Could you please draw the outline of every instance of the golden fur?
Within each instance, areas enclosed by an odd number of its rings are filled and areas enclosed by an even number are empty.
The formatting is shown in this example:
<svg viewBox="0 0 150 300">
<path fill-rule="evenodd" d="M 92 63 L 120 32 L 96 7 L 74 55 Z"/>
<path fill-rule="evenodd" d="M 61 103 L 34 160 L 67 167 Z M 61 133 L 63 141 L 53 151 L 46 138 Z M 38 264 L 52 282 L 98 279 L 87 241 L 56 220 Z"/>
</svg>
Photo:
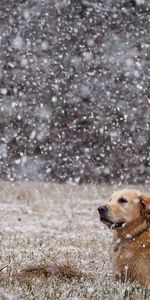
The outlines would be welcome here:
<svg viewBox="0 0 150 300">
<path fill-rule="evenodd" d="M 109 228 L 113 229 L 113 241 L 114 247 L 112 263 L 113 267 L 113 272 L 116 279 L 120 279 L 123 281 L 136 281 L 144 285 L 150 285 L 150 196 L 143 194 L 138 191 L 134 189 L 125 189 L 113 193 L 109 202 L 106 206 L 101 206 L 98 208 L 100 215 L 101 221 L 106 224 Z"/>
</svg>

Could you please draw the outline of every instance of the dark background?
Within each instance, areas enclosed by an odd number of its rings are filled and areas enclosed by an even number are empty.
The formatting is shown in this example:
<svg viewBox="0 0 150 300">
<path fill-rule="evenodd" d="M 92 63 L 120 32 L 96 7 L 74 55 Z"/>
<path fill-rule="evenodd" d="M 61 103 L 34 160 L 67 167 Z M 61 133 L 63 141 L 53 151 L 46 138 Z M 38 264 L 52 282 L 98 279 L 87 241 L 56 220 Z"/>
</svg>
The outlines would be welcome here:
<svg viewBox="0 0 150 300">
<path fill-rule="evenodd" d="M 51 180 L 59 182 L 72 181 L 77 183 L 106 181 L 111 182 L 150 183 L 150 133 L 149 129 L 150 121 L 150 27 L 149 19 L 150 15 L 150 6 L 149 1 L 110 0 L 106 1 L 75 1 L 63 0 L 56 1 L 48 0 L 8 1 L 0 0 L 0 7 L 0 166 L 0 178 L 8 180 Z"/>
</svg>

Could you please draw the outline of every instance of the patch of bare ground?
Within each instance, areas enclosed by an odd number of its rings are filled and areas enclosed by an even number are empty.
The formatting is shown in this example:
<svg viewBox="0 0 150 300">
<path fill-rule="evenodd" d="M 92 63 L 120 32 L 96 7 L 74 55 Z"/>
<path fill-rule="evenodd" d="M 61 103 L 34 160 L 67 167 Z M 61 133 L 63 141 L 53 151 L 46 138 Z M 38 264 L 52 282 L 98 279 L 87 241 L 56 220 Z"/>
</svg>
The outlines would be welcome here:
<svg viewBox="0 0 150 300">
<path fill-rule="evenodd" d="M 112 191 L 112 187 L 105 185 L 82 185 L 78 186 L 67 184 L 62 185 L 45 183 L 17 183 L 13 184 L 6 182 L 0 182 L 1 195 L 0 202 L 0 299 L 38 299 L 42 300 L 49 299 L 75 300 L 80 299 L 94 299 L 99 300 L 108 299 L 150 299 L 150 290 L 147 288 L 142 288 L 135 284 L 122 284 L 113 280 L 110 261 L 111 233 L 104 225 L 100 223 L 97 211 L 97 206 L 101 203 L 106 201 Z M 150 191 L 148 187 L 141 187 L 142 190 Z"/>
</svg>

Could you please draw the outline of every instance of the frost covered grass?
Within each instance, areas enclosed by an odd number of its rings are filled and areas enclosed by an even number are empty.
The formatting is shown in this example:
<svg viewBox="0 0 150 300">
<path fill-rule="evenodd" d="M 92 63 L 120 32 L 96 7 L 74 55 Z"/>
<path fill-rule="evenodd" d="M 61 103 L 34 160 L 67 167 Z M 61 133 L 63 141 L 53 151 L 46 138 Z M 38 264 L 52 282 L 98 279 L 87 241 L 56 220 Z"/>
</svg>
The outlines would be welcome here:
<svg viewBox="0 0 150 300">
<path fill-rule="evenodd" d="M 1 243 L 0 246 L 0 299 L 63 299 L 69 299 L 73 300 L 82 299 L 95 299 L 99 300 L 108 299 L 150 299 L 150 289 L 141 287 L 135 284 L 122 284 L 113 280 L 111 272 L 110 256 L 111 240 L 111 234 L 99 220 L 98 214 L 96 209 L 98 205 L 107 199 L 112 191 L 111 187 L 106 185 L 96 186 L 89 185 L 74 186 L 68 184 L 64 185 L 37 183 L 19 183 L 13 184 L 2 182 L 0 184 L 1 195 L 0 216 L 1 221 L 0 234 Z"/>
</svg>

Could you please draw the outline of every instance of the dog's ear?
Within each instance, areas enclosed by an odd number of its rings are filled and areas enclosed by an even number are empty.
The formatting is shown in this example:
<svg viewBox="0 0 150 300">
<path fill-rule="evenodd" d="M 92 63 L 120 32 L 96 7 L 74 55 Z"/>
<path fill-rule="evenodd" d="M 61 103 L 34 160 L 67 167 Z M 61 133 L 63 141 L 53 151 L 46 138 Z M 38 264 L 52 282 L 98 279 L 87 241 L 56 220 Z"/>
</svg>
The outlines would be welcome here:
<svg viewBox="0 0 150 300">
<path fill-rule="evenodd" d="M 148 222 L 150 225 L 150 196 L 143 194 L 142 193 L 139 197 L 139 198 L 141 202 L 142 210 L 141 209 L 142 214 Z"/>
</svg>

